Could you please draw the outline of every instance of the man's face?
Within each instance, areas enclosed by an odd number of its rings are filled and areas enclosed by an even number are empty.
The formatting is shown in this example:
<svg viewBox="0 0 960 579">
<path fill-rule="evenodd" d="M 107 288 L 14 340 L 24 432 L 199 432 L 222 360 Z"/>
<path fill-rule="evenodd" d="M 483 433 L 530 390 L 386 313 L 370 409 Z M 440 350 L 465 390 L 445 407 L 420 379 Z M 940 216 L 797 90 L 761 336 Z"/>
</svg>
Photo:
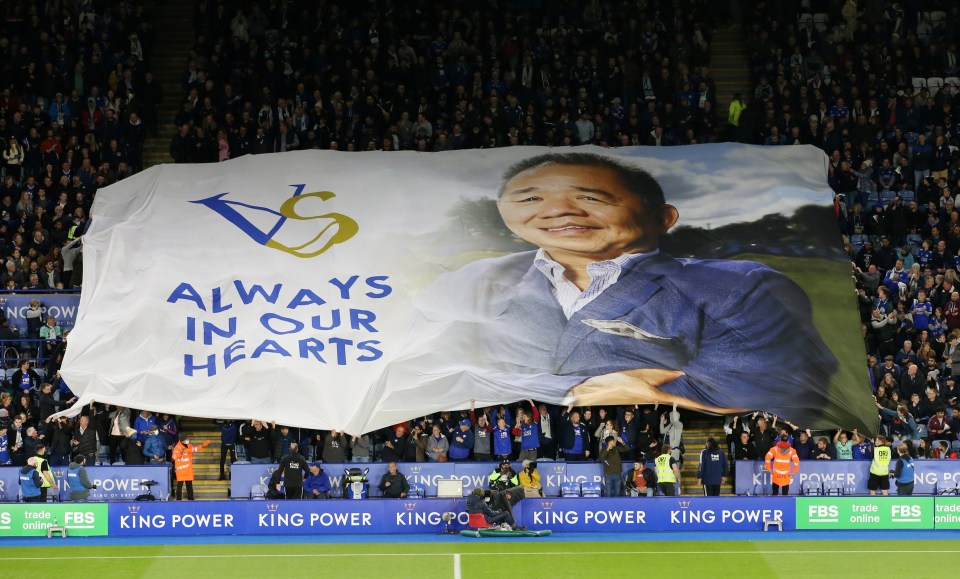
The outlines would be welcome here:
<svg viewBox="0 0 960 579">
<path fill-rule="evenodd" d="M 388 472 L 391 474 L 396 474 L 397 470 L 397 466 L 396 463 L 390 463 L 388 466 Z"/>
<path fill-rule="evenodd" d="M 555 259 L 572 256 L 594 260 L 610 259 L 625 253 L 654 250 L 658 245 L 659 237 L 677 221 L 676 209 L 666 205 L 661 216 L 650 215 L 639 196 L 627 190 L 611 170 L 603 167 L 554 165 L 550 164 L 520 173 L 505 184 L 502 196 L 498 203 L 501 215 L 508 228 L 521 238 L 544 249 Z"/>
</svg>

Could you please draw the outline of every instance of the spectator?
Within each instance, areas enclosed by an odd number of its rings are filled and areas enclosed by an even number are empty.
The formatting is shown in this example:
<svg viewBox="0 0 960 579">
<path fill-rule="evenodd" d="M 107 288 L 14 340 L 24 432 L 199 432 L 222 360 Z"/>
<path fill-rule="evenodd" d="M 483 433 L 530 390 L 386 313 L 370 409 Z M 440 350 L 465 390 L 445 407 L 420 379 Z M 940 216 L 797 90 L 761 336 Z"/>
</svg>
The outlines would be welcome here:
<svg viewBox="0 0 960 579">
<path fill-rule="evenodd" d="M 624 482 L 624 489 L 629 496 L 640 496 L 653 497 L 655 493 L 656 483 L 656 478 L 653 470 L 646 467 L 642 460 L 635 460 L 632 468 L 625 473 Z"/>
<path fill-rule="evenodd" d="M 351 437 L 351 460 L 355 463 L 368 463 L 371 459 L 371 454 L 373 447 L 369 435 L 363 433 L 363 435 Z"/>
<path fill-rule="evenodd" d="M 110 424 L 108 442 L 108 463 L 115 464 L 120 457 L 121 448 L 127 435 L 127 432 L 131 430 L 130 423 L 130 410 L 126 408 L 117 406 L 112 409 L 109 413 Z"/>
<path fill-rule="evenodd" d="M 563 458 L 567 461 L 584 461 L 590 458 L 591 454 L 590 449 L 591 444 L 589 427 L 581 423 L 581 415 L 579 411 L 568 408 L 565 420 L 561 425 L 560 432 L 560 447 Z"/>
<path fill-rule="evenodd" d="M 144 456 L 142 452 L 143 444 L 137 435 L 137 431 L 132 427 L 128 428 L 125 436 L 121 443 L 121 450 L 123 457 L 123 463 L 127 465 L 140 465 L 144 464 Z"/>
<path fill-rule="evenodd" d="M 475 438 L 471 429 L 473 425 L 469 419 L 465 418 L 459 421 L 457 430 L 449 442 L 449 459 L 453 461 L 464 461 L 468 459 L 475 442 Z"/>
<path fill-rule="evenodd" d="M 142 442 L 154 427 L 158 427 L 156 418 L 149 410 L 142 410 L 139 415 L 135 420 L 133 424 L 133 428 L 136 432 L 135 438 Z"/>
<path fill-rule="evenodd" d="M 158 426 L 154 423 L 149 429 L 143 439 L 143 449 L 142 451 L 146 461 L 150 464 L 157 465 L 164 464 L 166 455 L 166 441 Z"/>
<path fill-rule="evenodd" d="M 252 464 L 270 464 L 272 459 L 271 454 L 272 441 L 271 430 L 266 429 L 263 422 L 257 420 L 253 420 L 250 426 L 243 429 L 242 435 L 249 448 L 249 459 Z"/>
<path fill-rule="evenodd" d="M 517 423 L 511 432 L 515 436 L 519 436 L 521 441 L 520 448 L 519 459 L 535 461 L 538 456 L 540 445 L 540 414 L 537 407 L 532 400 L 527 400 L 531 407 L 532 415 L 518 415 Z"/>
<path fill-rule="evenodd" d="M 816 446 L 812 452 L 812 458 L 815 460 L 835 460 L 837 459 L 835 446 L 830 445 L 826 437 L 818 437 Z"/>
<path fill-rule="evenodd" d="M 379 484 L 379 488 L 385 498 L 405 498 L 409 490 L 409 484 L 406 476 L 399 472 L 396 461 L 388 463 L 388 470 L 382 476 Z"/>
<path fill-rule="evenodd" d="M 662 439 L 664 443 L 671 445 L 674 458 L 681 461 L 682 438 L 683 424 L 680 420 L 680 415 L 678 411 L 676 402 L 674 402 L 672 409 L 669 413 L 665 413 L 661 414 L 660 419 L 659 431 L 663 438 Z"/>
<path fill-rule="evenodd" d="M 332 463 L 341 463 L 345 462 L 345 457 L 347 441 L 343 433 L 333 430 L 324 437 L 322 457 L 323 462 Z"/>
<path fill-rule="evenodd" d="M 487 414 L 484 412 L 477 416 L 473 407 L 473 401 L 471 401 L 471 409 L 470 420 L 475 422 L 474 432 L 473 459 L 479 462 L 484 462 L 492 460 L 492 438 L 493 427 L 489 422 Z"/>
<path fill-rule="evenodd" d="M 540 474 L 537 469 L 537 463 L 529 460 L 524 460 L 522 464 L 522 469 L 519 476 L 520 487 L 523 489 L 526 496 L 530 496 L 531 492 L 539 496 L 543 496 Z"/>
<path fill-rule="evenodd" d="M 76 428 L 73 429 L 71 444 L 75 453 L 85 458 L 84 464 L 95 464 L 100 445 L 99 433 L 91 424 L 90 416 L 86 414 L 81 414 L 77 421 Z"/>
<path fill-rule="evenodd" d="M 406 426 L 402 424 L 392 431 L 385 441 L 383 450 L 381 452 L 381 459 L 388 462 L 396 462 L 405 460 L 408 443 L 408 439 L 406 435 Z"/>
<path fill-rule="evenodd" d="M 215 423 L 219 428 L 221 432 L 220 459 L 219 460 L 219 480 L 226 480 L 225 465 L 228 454 L 229 456 L 231 465 L 237 461 L 236 448 L 239 432 L 239 426 L 236 420 L 216 420 Z"/>
<path fill-rule="evenodd" d="M 320 462 L 315 462 L 310 467 L 310 472 L 303 484 L 303 492 L 308 498 L 317 499 L 324 499 L 328 498 L 331 487 L 329 476 L 323 470 Z"/>
<path fill-rule="evenodd" d="M 847 433 L 839 429 L 834 433 L 833 443 L 836 453 L 836 458 L 839 460 L 852 460 L 854 443 L 848 438 Z"/>
<path fill-rule="evenodd" d="M 440 426 L 435 424 L 432 428 L 432 433 L 426 442 L 426 457 L 429 462 L 447 462 L 448 458 L 447 454 L 449 449 L 449 443 L 446 437 L 442 435 Z"/>
</svg>

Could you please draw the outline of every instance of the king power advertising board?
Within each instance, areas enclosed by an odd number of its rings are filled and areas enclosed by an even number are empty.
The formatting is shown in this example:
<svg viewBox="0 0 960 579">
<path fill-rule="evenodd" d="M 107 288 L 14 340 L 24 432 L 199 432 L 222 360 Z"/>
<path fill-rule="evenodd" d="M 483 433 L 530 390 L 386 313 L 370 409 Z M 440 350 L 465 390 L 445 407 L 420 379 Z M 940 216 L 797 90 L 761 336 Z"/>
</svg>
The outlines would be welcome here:
<svg viewBox="0 0 960 579">
<path fill-rule="evenodd" d="M 0 536 L 45 536 L 50 526 L 65 527 L 69 536 L 123 536 L 281 535 L 394 533 L 436 533 L 467 528 L 469 521 L 464 499 L 329 499 L 325 500 L 236 500 L 230 501 L 27 504 L 6 504 L 0 511 Z M 767 520 L 780 520 L 784 531 L 811 529 L 960 529 L 960 497 L 757 497 L 559 498 L 525 499 L 513 507 L 516 523 L 535 530 L 549 529 L 555 532 L 611 532 L 616 533 L 682 531 L 759 531 Z"/>
</svg>

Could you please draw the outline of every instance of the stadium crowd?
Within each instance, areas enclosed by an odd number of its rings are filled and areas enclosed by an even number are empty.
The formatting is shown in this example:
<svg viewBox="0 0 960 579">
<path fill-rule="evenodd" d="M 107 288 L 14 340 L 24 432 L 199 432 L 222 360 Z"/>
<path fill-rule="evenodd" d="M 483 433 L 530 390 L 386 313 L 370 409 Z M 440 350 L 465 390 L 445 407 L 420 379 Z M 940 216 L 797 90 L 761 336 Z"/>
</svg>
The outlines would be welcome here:
<svg viewBox="0 0 960 579">
<path fill-rule="evenodd" d="M 68 1 L 4 4 L 0 125 L 4 154 L 0 242 L 7 269 L 0 282 L 10 290 L 70 288 L 80 283 L 76 245 L 96 191 L 143 168 L 143 141 L 163 122 L 178 126 L 169 153 L 177 163 L 222 161 L 244 155 L 305 149 L 434 151 L 526 145 L 668 146 L 728 140 L 764 145 L 813 144 L 827 153 L 838 222 L 856 277 L 871 388 L 887 435 L 921 458 L 955 458 L 960 409 L 952 367 L 960 358 L 960 221 L 952 192 L 960 189 L 956 150 L 960 133 L 956 32 L 957 6 L 947 1 L 925 2 L 924 13 L 879 0 L 760 2 L 729 11 L 723 2 L 430 2 L 423 0 L 354 5 L 344 2 L 198 2 L 194 20 L 198 37 L 180 81 L 182 100 L 175 119 L 157 118 L 163 91 L 146 66 L 155 39 L 140 2 Z M 493 408 L 441 413 L 359 436 L 250 422 L 221 421 L 221 469 L 235 451 L 251 462 L 275 463 L 296 443 L 307 461 L 594 460 L 612 445 L 621 461 L 651 461 L 667 443 L 675 460 L 683 460 L 682 419 L 677 410 L 657 407 L 559 408 L 530 401 Z M 25 360 L 1 397 L 0 462 L 21 465 L 43 444 L 56 466 L 79 452 L 93 462 L 168 463 L 179 432 L 176 417 L 95 404 L 77 420 L 45 421 L 71 400 L 68 389 L 46 383 Z M 783 434 L 803 460 L 870 458 L 871 441 L 859 432 L 816 433 L 778 418 L 750 412 L 725 423 L 731 459 L 761 459 Z M 753 91 L 736 96 L 724 118 L 718 115 L 716 89 L 710 68 L 712 31 L 739 16 L 745 36 Z M 56 367 L 44 372 L 55 383 Z"/>
</svg>

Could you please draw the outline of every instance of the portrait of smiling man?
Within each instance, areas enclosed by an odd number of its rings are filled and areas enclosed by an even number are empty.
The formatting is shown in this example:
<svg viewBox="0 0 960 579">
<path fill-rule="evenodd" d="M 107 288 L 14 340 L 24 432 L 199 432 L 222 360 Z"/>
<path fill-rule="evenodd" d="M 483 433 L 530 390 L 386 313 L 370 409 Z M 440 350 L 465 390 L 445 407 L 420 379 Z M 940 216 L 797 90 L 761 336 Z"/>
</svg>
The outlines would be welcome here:
<svg viewBox="0 0 960 579">
<path fill-rule="evenodd" d="M 686 408 L 722 414 L 756 409 L 773 412 L 795 422 L 809 422 L 827 406 L 830 377 L 839 365 L 813 325 L 810 300 L 799 286 L 784 275 L 758 262 L 735 260 L 677 259 L 660 250 L 660 240 L 680 218 L 677 208 L 667 203 L 661 185 L 646 171 L 625 161 L 590 153 L 543 154 L 520 161 L 505 171 L 496 204 L 504 223 L 516 236 L 539 249 L 475 261 L 436 280 L 418 302 L 418 317 L 403 355 L 390 364 L 381 381 L 381 408 L 404 413 L 404 398 L 436 401 L 442 408 L 455 408 L 472 399 L 494 404 L 526 397 L 557 404 L 676 403 Z"/>
</svg>

